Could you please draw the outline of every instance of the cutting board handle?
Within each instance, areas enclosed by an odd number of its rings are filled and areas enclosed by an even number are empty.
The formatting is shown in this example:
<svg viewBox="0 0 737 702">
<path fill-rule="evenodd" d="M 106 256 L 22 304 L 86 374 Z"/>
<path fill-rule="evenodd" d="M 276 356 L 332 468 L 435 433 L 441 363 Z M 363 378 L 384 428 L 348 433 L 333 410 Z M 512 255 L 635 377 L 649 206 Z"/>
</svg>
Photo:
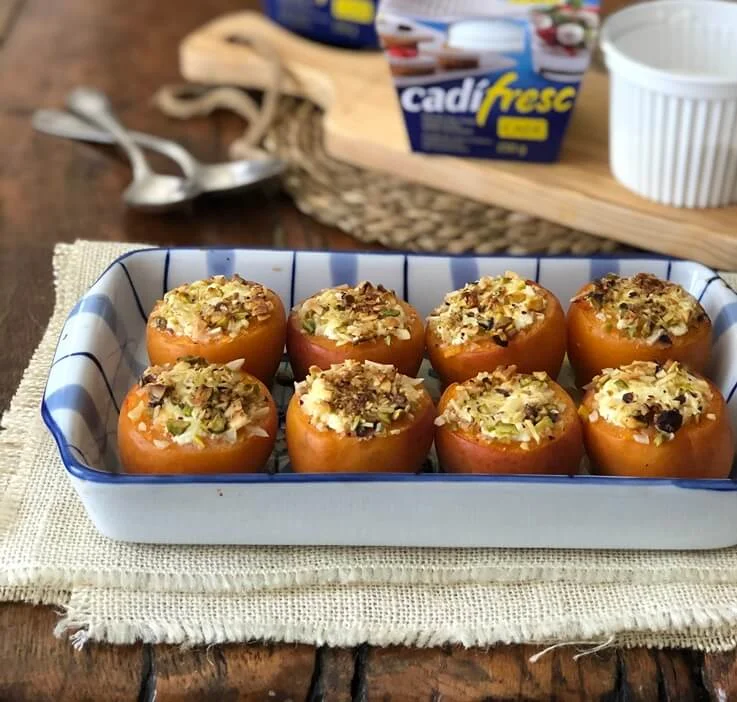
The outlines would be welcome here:
<svg viewBox="0 0 737 702">
<path fill-rule="evenodd" d="M 262 15 L 252 12 L 243 12 L 223 17 L 199 29 L 185 38 L 180 47 L 180 65 L 184 77 L 201 82 L 226 83 L 262 90 L 273 88 L 279 61 L 283 67 L 281 93 L 309 99 L 327 110 L 332 106 L 337 98 L 348 100 L 355 90 L 356 75 L 376 76 L 376 62 L 384 62 L 383 57 L 377 53 L 369 57 L 364 53 L 317 44 L 289 32 Z"/>
</svg>

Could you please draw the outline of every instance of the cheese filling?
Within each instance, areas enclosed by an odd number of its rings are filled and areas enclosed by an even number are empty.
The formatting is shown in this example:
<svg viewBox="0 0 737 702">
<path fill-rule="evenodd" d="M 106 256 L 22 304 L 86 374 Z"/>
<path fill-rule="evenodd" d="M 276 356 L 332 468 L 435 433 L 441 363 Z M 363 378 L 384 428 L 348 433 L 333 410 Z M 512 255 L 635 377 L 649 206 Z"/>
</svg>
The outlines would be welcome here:
<svg viewBox="0 0 737 702">
<path fill-rule="evenodd" d="M 322 430 L 330 430 L 340 434 L 362 438 L 400 433 L 394 425 L 399 421 L 413 416 L 424 396 L 421 378 L 411 378 L 400 373 L 392 366 L 366 361 L 349 360 L 332 366 L 328 371 L 313 366 L 305 380 L 295 384 L 295 391 L 301 408 L 315 427 Z"/>
<path fill-rule="evenodd" d="M 245 331 L 253 322 L 267 320 L 275 309 L 266 286 L 235 276 L 231 278 L 215 276 L 178 287 L 169 291 L 156 306 L 150 323 L 157 329 L 188 337 L 195 341 L 205 341 L 222 336 L 233 338 Z"/>
<path fill-rule="evenodd" d="M 592 411 L 581 408 L 582 416 L 590 422 L 602 420 L 616 426 L 636 430 L 635 440 L 644 444 L 650 443 L 651 438 L 656 446 L 674 438 L 676 433 L 686 424 L 700 422 L 704 417 L 708 420 L 716 419 L 715 415 L 704 413 L 712 398 L 712 392 L 707 382 L 691 373 L 678 362 L 669 361 L 662 365 L 652 362 L 635 362 L 617 369 L 607 369 L 594 378 L 590 386 L 595 390 Z"/>
<path fill-rule="evenodd" d="M 128 418 L 136 424 L 140 432 L 153 431 L 164 439 L 155 439 L 156 447 L 163 448 L 172 443 L 183 445 L 193 444 L 204 448 L 204 440 L 234 443 L 240 434 L 247 436 L 269 436 L 260 424 L 269 412 L 269 403 L 260 385 L 247 378 L 239 371 L 243 359 L 224 365 L 209 364 L 201 358 L 184 357 L 172 365 L 153 366 L 146 369 L 139 380 L 144 398 L 128 412 Z"/>
<path fill-rule="evenodd" d="M 540 288 L 513 272 L 507 271 L 504 275 L 494 277 L 486 276 L 446 295 L 442 304 L 434 310 L 428 321 L 432 329 L 444 344 L 460 345 L 479 338 L 491 338 L 498 346 L 506 346 L 515 335 L 544 317 L 547 301 Z"/>
<path fill-rule="evenodd" d="M 555 391 L 552 381 L 546 373 L 540 372 L 529 374 L 516 373 L 515 365 L 497 369 L 491 373 L 481 372 L 474 378 L 458 385 L 442 414 L 436 418 L 435 424 L 439 426 L 447 425 L 452 428 L 481 435 L 483 438 L 495 441 L 520 443 L 522 449 L 529 450 L 531 442 L 538 443 L 555 438 L 561 426 L 560 418 L 567 408 Z"/>
<path fill-rule="evenodd" d="M 651 345 L 658 344 L 670 346 L 674 337 L 684 336 L 695 324 L 706 320 L 706 313 L 697 300 L 680 286 L 647 273 L 639 273 L 632 277 L 621 277 L 615 274 L 608 274 L 594 282 L 581 293 L 573 298 L 572 302 L 587 301 L 595 311 L 597 319 L 604 323 L 605 331 L 610 332 L 615 330 L 628 337 L 642 339 Z"/>
<path fill-rule="evenodd" d="M 406 340 L 410 338 L 410 320 L 395 293 L 386 289 L 381 285 L 375 286 L 368 282 L 363 282 L 353 288 L 346 285 L 324 290 L 303 302 L 297 309 L 303 333 L 320 336 L 336 341 L 337 346 L 378 339 L 383 339 L 389 346 L 393 339 Z"/>
</svg>

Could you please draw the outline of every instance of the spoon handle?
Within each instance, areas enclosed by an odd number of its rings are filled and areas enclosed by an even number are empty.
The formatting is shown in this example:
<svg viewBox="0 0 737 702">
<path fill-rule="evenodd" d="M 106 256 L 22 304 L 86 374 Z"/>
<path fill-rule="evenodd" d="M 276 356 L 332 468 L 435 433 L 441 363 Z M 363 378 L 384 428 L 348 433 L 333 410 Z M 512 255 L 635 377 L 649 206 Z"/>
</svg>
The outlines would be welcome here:
<svg viewBox="0 0 737 702">
<path fill-rule="evenodd" d="M 113 144 L 117 142 L 110 132 L 94 126 L 74 115 L 64 111 L 48 109 L 40 109 L 35 111 L 32 117 L 32 125 L 38 131 L 48 134 L 69 139 L 89 141 L 104 144 Z M 160 153 L 170 158 L 178 164 L 184 174 L 190 178 L 195 176 L 199 165 L 192 155 L 182 146 L 172 141 L 130 130 L 129 135 L 137 145 Z"/>
<path fill-rule="evenodd" d="M 134 180 L 141 180 L 152 173 L 143 152 L 136 144 L 127 131 L 114 116 L 109 100 L 104 94 L 91 88 L 79 87 L 72 91 L 67 98 L 67 105 L 69 109 L 110 133 L 126 153 L 131 163 Z"/>
</svg>

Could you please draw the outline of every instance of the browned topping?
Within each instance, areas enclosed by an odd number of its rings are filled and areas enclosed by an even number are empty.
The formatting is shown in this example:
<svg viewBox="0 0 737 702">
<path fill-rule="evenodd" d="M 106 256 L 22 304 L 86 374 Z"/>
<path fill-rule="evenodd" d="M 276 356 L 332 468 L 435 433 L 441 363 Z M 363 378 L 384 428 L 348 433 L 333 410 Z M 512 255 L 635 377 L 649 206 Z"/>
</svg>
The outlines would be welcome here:
<svg viewBox="0 0 737 702">
<path fill-rule="evenodd" d="M 142 433 L 153 428 L 166 437 L 166 441 L 156 440 L 162 449 L 169 443 L 204 445 L 203 439 L 219 439 L 233 443 L 242 429 L 248 435 L 268 435 L 258 424 L 269 412 L 268 400 L 259 384 L 240 372 L 241 360 L 224 365 L 208 364 L 203 358 L 183 357 L 174 364 L 148 367 L 140 379 L 140 385 L 147 398 L 127 413 L 128 417 L 135 422 Z"/>
<path fill-rule="evenodd" d="M 245 280 L 236 274 L 230 278 L 215 276 L 178 287 L 168 292 L 157 306 L 150 323 L 157 329 L 188 337 L 196 341 L 202 341 L 222 335 L 234 337 L 241 333 L 254 322 L 267 320 L 275 309 L 267 288 L 260 284 Z"/>
<path fill-rule="evenodd" d="M 702 420 L 706 408 L 712 397 L 712 391 L 705 380 L 691 373 L 678 362 L 669 361 L 662 365 L 652 362 L 636 362 L 617 369 L 607 369 L 594 378 L 590 386 L 595 392 L 591 411 L 581 408 L 581 415 L 591 423 L 602 419 L 611 424 L 636 431 L 635 440 L 644 444 L 650 443 L 651 437 L 656 447 L 673 438 L 683 425 Z M 706 414 L 706 419 L 715 419 L 714 415 Z"/>
<path fill-rule="evenodd" d="M 616 331 L 631 338 L 645 339 L 648 344 L 671 345 L 674 337 L 685 335 L 694 325 L 707 319 L 706 313 L 696 299 L 675 283 L 664 281 L 651 274 L 639 273 L 632 277 L 621 277 L 615 274 L 609 274 L 595 281 L 571 301 L 587 301 L 596 312 L 596 317 L 603 323 L 606 331 Z"/>
<path fill-rule="evenodd" d="M 386 289 L 381 285 L 375 286 L 368 282 L 363 282 L 353 288 L 346 285 L 324 290 L 301 303 L 297 309 L 303 332 L 307 334 L 326 337 L 342 345 L 382 338 L 390 345 L 393 338 L 405 340 L 410 338 L 408 315 L 394 292 Z"/>
<path fill-rule="evenodd" d="M 429 325 L 444 344 L 458 345 L 480 338 L 490 338 L 499 346 L 506 347 L 511 339 L 522 330 L 544 317 L 547 301 L 540 288 L 530 281 L 526 281 L 512 271 L 500 276 L 492 277 L 486 276 L 446 295 L 442 305 L 435 309 L 428 320 Z"/>
<path fill-rule="evenodd" d="M 306 379 L 295 386 L 301 408 L 317 428 L 330 430 L 343 434 L 364 438 L 398 431 L 392 428 L 399 421 L 413 414 L 424 395 L 421 387 L 423 380 L 401 375 L 393 366 L 364 361 L 348 360 L 327 370 L 312 367 Z"/>
<path fill-rule="evenodd" d="M 530 374 L 517 373 L 515 365 L 497 369 L 491 373 L 481 372 L 476 377 L 456 386 L 453 396 L 442 413 L 434 422 L 439 426 L 448 425 L 495 441 L 520 443 L 522 449 L 529 449 L 531 442 L 539 443 L 545 439 L 553 439 L 560 429 L 560 418 L 566 407 L 554 390 L 554 384 L 545 372 L 537 372 Z"/>
</svg>

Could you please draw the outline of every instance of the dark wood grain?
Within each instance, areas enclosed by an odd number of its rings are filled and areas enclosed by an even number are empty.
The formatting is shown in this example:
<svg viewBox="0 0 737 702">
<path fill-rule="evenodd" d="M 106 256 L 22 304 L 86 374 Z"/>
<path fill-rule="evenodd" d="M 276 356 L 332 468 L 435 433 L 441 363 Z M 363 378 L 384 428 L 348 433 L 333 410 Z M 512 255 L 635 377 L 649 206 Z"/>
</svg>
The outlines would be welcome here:
<svg viewBox="0 0 737 702">
<path fill-rule="evenodd" d="M 6 36 L 8 36 L 11 30 L 15 19 L 20 10 L 23 0 L 0 0 L 0 45 Z"/>
<path fill-rule="evenodd" d="M 532 663 L 528 659 L 540 648 L 528 646 L 494 647 L 490 650 L 453 648 L 435 649 L 371 649 L 366 665 L 366 685 L 369 700 L 395 701 L 455 700 L 462 702 L 477 700 L 550 700 L 552 695 L 556 700 L 597 700 L 614 690 L 616 683 L 616 655 L 610 652 L 573 661 L 571 650 L 555 650 Z"/>
<path fill-rule="evenodd" d="M 221 700 L 225 702 L 259 702 L 263 701 L 284 702 L 307 699 L 311 686 L 316 654 L 314 648 L 307 646 L 283 645 L 234 645 L 214 646 L 184 651 L 179 647 L 165 646 L 156 647 L 153 664 L 155 702 L 194 702 L 204 699 Z"/>
<path fill-rule="evenodd" d="M 702 669 L 703 682 L 706 690 L 712 699 L 722 702 L 737 699 L 737 660 L 733 652 L 709 654 L 705 656 Z"/>
<path fill-rule="evenodd" d="M 0 699 L 4 702 L 95 702 L 127 702 L 138 699 L 144 667 L 144 653 L 141 646 L 124 646 L 96 645 L 76 652 L 66 640 L 54 638 L 51 633 L 58 620 L 58 614 L 49 608 L 20 604 L 0 604 Z"/>
<path fill-rule="evenodd" d="M 149 98 L 160 84 L 177 80 L 177 43 L 184 34 L 219 14 L 257 5 L 255 0 L 202 0 L 180 3 L 139 0 L 23 0 L 13 22 L 3 21 L 0 30 L 0 328 L 3 340 L 3 371 L 0 375 L 0 411 L 5 409 L 53 306 L 51 256 L 55 243 L 82 238 L 166 244 L 227 244 L 297 248 L 356 248 L 356 241 L 299 213 L 284 194 L 270 187 L 238 198 L 204 200 L 185 212 L 162 216 L 150 216 L 125 211 L 119 197 L 129 178 L 129 169 L 113 150 L 59 140 L 32 132 L 28 119 L 36 106 L 60 107 L 68 90 L 83 82 L 107 91 L 127 125 L 177 139 L 204 160 L 226 159 L 228 145 L 243 126 L 232 115 L 182 122 L 165 119 L 150 106 Z M 611 650 L 572 661 L 572 649 L 555 650 L 532 665 L 528 659 L 539 647 L 511 646 L 487 650 L 451 648 L 424 650 L 401 648 L 348 650 L 287 645 L 232 645 L 190 649 L 143 645 L 115 647 L 90 643 L 81 652 L 51 634 L 59 616 L 50 608 L 0 603 L 0 701 L 224 700 L 303 700 L 327 702 L 413 700 L 440 702 L 471 700 L 737 700 L 737 665 L 734 653 L 703 655 L 678 651 Z M 16 8 L 15 0 L 0 0 L 0 15 L 11 7 Z M 625 4 L 629 0 L 607 0 L 605 11 Z"/>
<path fill-rule="evenodd" d="M 445 702 L 500 701 L 523 700 L 527 702 L 553 700 L 568 702 L 593 700 L 631 702 L 694 702 L 712 699 L 730 700 L 735 688 L 735 667 L 733 654 L 723 655 L 718 664 L 708 658 L 703 667 L 701 654 L 680 651 L 620 650 L 612 648 L 574 660 L 575 647 L 566 647 L 551 651 L 532 663 L 529 658 L 541 647 L 509 646 L 486 650 L 453 648 L 433 649 L 370 649 L 367 654 L 363 685 L 369 701 L 392 702 L 396 700 Z"/>
</svg>

